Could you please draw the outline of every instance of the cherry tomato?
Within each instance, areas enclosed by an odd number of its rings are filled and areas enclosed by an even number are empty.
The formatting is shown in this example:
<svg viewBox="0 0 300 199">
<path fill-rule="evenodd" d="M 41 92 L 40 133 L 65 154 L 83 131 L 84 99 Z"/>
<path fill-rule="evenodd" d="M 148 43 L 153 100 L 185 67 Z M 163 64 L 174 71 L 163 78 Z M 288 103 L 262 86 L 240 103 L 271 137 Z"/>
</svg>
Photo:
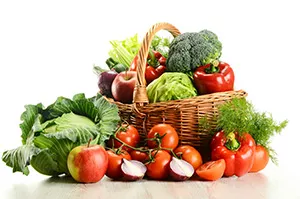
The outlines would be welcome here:
<svg viewBox="0 0 300 199">
<path fill-rule="evenodd" d="M 174 151 L 176 155 L 180 156 L 181 158 L 189 163 L 193 166 L 194 170 L 198 169 L 201 164 L 203 163 L 202 158 L 202 157 L 198 151 L 193 147 L 189 145 L 183 145 L 178 147 L 174 150 Z"/>
<path fill-rule="evenodd" d="M 170 167 L 169 169 L 169 167 L 171 159 L 171 155 L 166 151 L 162 150 L 157 150 L 159 151 L 154 151 L 151 153 L 154 157 L 153 161 L 148 164 L 146 164 L 147 170 L 146 174 L 150 179 L 161 180 L 166 179 L 168 176 Z"/>
<path fill-rule="evenodd" d="M 130 155 L 127 151 L 123 150 L 121 150 L 120 154 L 116 154 L 114 151 L 110 150 L 107 151 L 108 157 L 108 167 L 106 172 L 106 176 L 113 179 L 119 179 L 123 177 L 123 174 L 121 169 L 122 159 L 123 158 L 128 159 L 126 160 L 131 160 L 131 156 Z"/>
<path fill-rule="evenodd" d="M 257 172 L 265 168 L 268 163 L 269 159 L 269 154 L 265 147 L 261 146 L 262 145 L 257 145 L 256 148 L 256 150 L 254 154 L 254 162 L 252 167 L 249 172 Z"/>
<path fill-rule="evenodd" d="M 130 153 L 132 160 L 136 160 L 144 163 L 147 159 L 149 156 L 146 152 L 136 151 L 138 150 L 134 150 L 130 152 Z"/>
<path fill-rule="evenodd" d="M 149 148 L 154 148 L 158 147 L 158 143 L 154 140 L 150 140 L 156 137 L 157 135 L 159 136 L 163 136 L 163 138 L 161 140 L 161 147 L 170 149 L 174 149 L 177 147 L 179 139 L 176 131 L 171 125 L 167 124 L 158 124 L 154 126 L 153 126 L 151 130 L 149 132 L 147 136 L 148 139 L 147 144 Z"/>
<path fill-rule="evenodd" d="M 121 129 L 118 133 L 117 131 L 116 137 L 125 143 L 133 147 L 136 147 L 140 140 L 140 136 L 137 130 L 134 126 L 130 125 L 123 124 Z M 122 145 L 120 142 L 115 139 L 111 138 L 108 143 L 109 146 L 112 147 L 112 142 L 114 142 L 114 147 L 117 148 L 121 147 Z M 124 146 L 121 148 L 129 152 L 133 150 L 132 149 L 128 147 Z"/>
<path fill-rule="evenodd" d="M 201 178 L 205 180 L 214 181 L 220 179 L 223 175 L 225 170 L 226 164 L 224 159 L 220 159 L 216 161 L 210 161 L 206 163 L 201 165 L 196 171 L 197 175 Z"/>
</svg>

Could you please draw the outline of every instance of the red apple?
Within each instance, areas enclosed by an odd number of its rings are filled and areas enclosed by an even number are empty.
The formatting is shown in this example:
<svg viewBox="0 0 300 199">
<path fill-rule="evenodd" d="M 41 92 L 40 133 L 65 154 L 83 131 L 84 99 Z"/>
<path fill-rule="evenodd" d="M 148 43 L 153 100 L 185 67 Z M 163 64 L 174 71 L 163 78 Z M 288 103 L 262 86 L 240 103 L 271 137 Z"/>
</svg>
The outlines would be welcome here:
<svg viewBox="0 0 300 199">
<path fill-rule="evenodd" d="M 94 145 L 90 146 L 89 142 L 87 146 L 80 146 L 76 147 L 69 152 L 67 163 L 68 169 L 71 175 L 76 181 L 86 183 L 91 183 L 100 181 L 103 177 L 106 172 L 108 165 L 108 155 L 104 148 L 102 146 L 98 145 Z"/>
<path fill-rule="evenodd" d="M 134 71 L 126 71 L 119 73 L 115 78 L 112 84 L 111 91 L 112 89 L 112 94 L 115 100 L 124 103 L 131 103 L 133 99 L 133 93 L 135 86 L 137 77 L 137 73 Z"/>
</svg>

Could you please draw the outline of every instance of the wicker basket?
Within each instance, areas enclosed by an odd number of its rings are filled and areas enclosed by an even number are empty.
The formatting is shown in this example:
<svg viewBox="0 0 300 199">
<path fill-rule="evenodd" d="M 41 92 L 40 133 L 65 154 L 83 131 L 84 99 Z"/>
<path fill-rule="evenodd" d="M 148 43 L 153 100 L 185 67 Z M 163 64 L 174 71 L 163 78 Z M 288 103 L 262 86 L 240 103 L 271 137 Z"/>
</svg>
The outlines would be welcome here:
<svg viewBox="0 0 300 199">
<path fill-rule="evenodd" d="M 209 144 L 211 137 L 211 135 L 205 125 L 199 125 L 204 118 L 211 128 L 213 128 L 217 125 L 215 119 L 218 114 L 218 110 L 217 106 L 235 97 L 241 98 L 246 96 L 248 94 L 242 90 L 234 91 L 222 92 L 204 95 L 186 99 L 155 103 L 149 103 L 146 89 L 145 72 L 145 67 L 150 45 L 153 38 L 156 33 L 161 30 L 167 30 L 175 37 L 179 35 L 180 33 L 178 29 L 169 23 L 157 23 L 151 27 L 145 36 L 138 54 L 137 79 L 133 97 L 133 104 L 123 104 L 119 102 L 111 101 L 118 106 L 121 118 L 134 125 L 138 130 L 143 140 L 146 135 L 155 124 L 164 123 L 170 124 L 177 130 L 181 144 L 186 144 L 194 146 L 197 149 L 204 155 L 209 151 Z"/>
</svg>

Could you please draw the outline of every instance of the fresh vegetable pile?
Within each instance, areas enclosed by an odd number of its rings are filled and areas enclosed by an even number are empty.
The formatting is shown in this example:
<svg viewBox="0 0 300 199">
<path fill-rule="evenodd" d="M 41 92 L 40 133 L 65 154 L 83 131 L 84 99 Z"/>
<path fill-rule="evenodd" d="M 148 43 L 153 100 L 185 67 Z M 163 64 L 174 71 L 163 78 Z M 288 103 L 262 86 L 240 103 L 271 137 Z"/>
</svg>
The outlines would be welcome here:
<svg viewBox="0 0 300 199">
<path fill-rule="evenodd" d="M 180 145 L 178 134 L 170 124 L 155 124 L 147 134 L 147 142 L 143 143 L 137 130 L 134 126 L 126 123 L 120 123 L 117 107 L 107 101 L 100 95 L 88 99 L 82 94 L 76 94 L 72 100 L 60 96 L 56 102 L 44 109 L 41 104 L 35 105 L 27 105 L 26 110 L 21 117 L 23 122 L 20 126 L 22 130 L 22 141 L 23 145 L 18 148 L 3 152 L 3 161 L 15 171 L 19 171 L 28 176 L 29 172 L 27 166 L 30 165 L 41 174 L 55 176 L 63 174 L 72 176 L 76 181 L 87 183 L 97 182 L 102 179 L 104 175 L 114 180 L 122 180 L 131 181 L 145 178 L 155 180 L 171 180 L 180 181 L 187 180 L 192 177 L 196 179 L 213 181 L 225 176 L 242 176 L 250 172 L 257 172 L 265 168 L 270 158 L 276 163 L 276 155 L 269 145 L 274 132 L 279 132 L 286 126 L 287 120 L 278 124 L 266 113 L 255 112 L 253 105 L 243 99 L 235 99 L 219 107 L 220 114 L 217 119 L 218 123 L 218 130 L 211 133 L 215 134 L 211 141 L 211 157 L 209 162 L 203 162 L 201 153 L 194 147 L 187 145 Z M 205 121 L 201 121 L 198 125 L 204 125 Z"/>
<path fill-rule="evenodd" d="M 71 175 L 77 182 L 91 183 L 100 181 L 104 175 L 113 180 L 122 180 L 131 181 L 143 179 L 184 181 L 193 178 L 200 180 L 214 181 L 224 177 L 235 176 L 239 177 L 251 172 L 258 172 L 266 167 L 270 159 L 277 164 L 276 153 L 270 146 L 271 140 L 275 133 L 280 133 L 287 124 L 287 120 L 280 123 L 275 122 L 270 114 L 257 112 L 253 105 L 244 98 L 239 99 L 235 98 L 217 107 L 219 114 L 214 117 L 218 126 L 214 127 L 205 119 L 200 120 L 198 126 L 212 132 L 212 138 L 210 144 L 211 157 L 203 158 L 200 150 L 190 145 L 181 145 L 178 134 L 175 128 L 169 124 L 159 123 L 153 125 L 150 131 L 146 132 L 147 140 L 142 140 L 139 131 L 132 125 L 120 119 L 118 107 L 106 98 L 111 98 L 119 102 L 128 104 L 132 103 L 134 90 L 137 78 L 137 53 L 140 47 L 139 36 L 135 35 L 122 41 L 111 41 L 112 48 L 108 53 L 109 57 L 106 61 L 108 70 L 94 65 L 94 70 L 98 76 L 99 94 L 91 98 L 86 98 L 84 94 L 77 94 L 71 99 L 60 97 L 52 104 L 45 108 L 41 104 L 25 106 L 26 110 L 21 116 L 22 145 L 17 148 L 3 152 L 2 159 L 8 166 L 12 167 L 14 172 L 18 171 L 28 175 L 30 165 L 41 174 L 53 176 L 63 175 Z M 150 103 L 154 103 L 189 98 L 217 92 L 232 91 L 234 87 L 234 71 L 228 64 L 220 60 L 222 53 L 222 44 L 215 33 L 208 30 L 192 33 L 184 33 L 172 39 L 155 36 L 151 43 L 150 50 L 145 67 L 145 78 L 147 85 L 147 93 Z"/>
<path fill-rule="evenodd" d="M 184 33 L 176 37 L 172 40 L 167 38 L 162 38 L 156 35 L 151 43 L 148 58 L 145 66 L 145 77 L 147 85 L 147 94 L 151 103 L 189 98 L 200 95 L 218 92 L 231 91 L 234 89 L 234 72 L 230 65 L 220 60 L 222 53 L 222 44 L 218 39 L 216 34 L 208 30 L 203 30 L 199 32 L 192 32 Z M 136 75 L 138 57 L 137 52 L 139 45 L 137 35 L 122 41 L 111 41 L 113 49 L 108 53 L 110 56 L 106 62 L 111 71 L 104 71 L 99 67 L 93 67 L 99 76 L 98 86 L 101 94 L 120 102 L 125 103 L 132 103 L 133 92 L 137 74 Z"/>
</svg>

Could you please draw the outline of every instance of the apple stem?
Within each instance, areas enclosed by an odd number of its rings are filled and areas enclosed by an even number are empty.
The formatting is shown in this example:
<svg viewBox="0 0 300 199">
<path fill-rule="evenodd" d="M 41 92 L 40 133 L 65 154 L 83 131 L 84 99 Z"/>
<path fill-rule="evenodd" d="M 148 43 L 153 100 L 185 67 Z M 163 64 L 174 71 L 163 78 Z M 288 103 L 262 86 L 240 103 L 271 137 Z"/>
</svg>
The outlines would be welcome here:
<svg viewBox="0 0 300 199">
<path fill-rule="evenodd" d="M 92 140 L 92 138 L 90 138 L 88 142 L 87 147 L 88 149 L 90 146 L 90 144 Z"/>
</svg>

